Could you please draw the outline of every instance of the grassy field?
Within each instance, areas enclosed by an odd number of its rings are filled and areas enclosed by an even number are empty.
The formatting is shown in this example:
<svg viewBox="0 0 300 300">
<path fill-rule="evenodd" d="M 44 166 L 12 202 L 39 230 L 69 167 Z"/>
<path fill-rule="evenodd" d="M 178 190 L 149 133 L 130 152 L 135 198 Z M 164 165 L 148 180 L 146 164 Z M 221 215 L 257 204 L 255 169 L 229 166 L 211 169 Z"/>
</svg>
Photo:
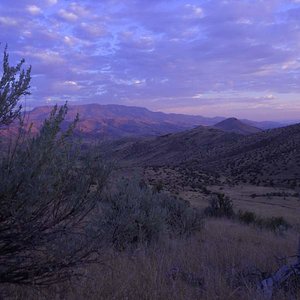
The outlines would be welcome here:
<svg viewBox="0 0 300 300">
<path fill-rule="evenodd" d="M 239 185 L 233 186 L 227 185 L 220 180 L 221 184 L 209 185 L 205 188 L 211 192 L 223 193 L 232 199 L 235 213 L 240 210 L 253 212 L 262 217 L 282 217 L 293 226 L 287 230 L 278 232 L 240 223 L 237 219 L 233 220 L 222 218 L 206 218 L 203 229 L 190 238 L 174 239 L 163 237 L 156 243 L 149 246 L 141 246 L 134 251 L 115 251 L 108 247 L 104 248 L 100 257 L 102 263 L 88 266 L 83 271 L 83 276 L 53 286 L 49 288 L 35 288 L 15 287 L 11 288 L 4 298 L 11 299 L 111 299 L 174 299 L 183 300 L 187 299 L 254 300 L 261 300 L 265 299 L 258 285 L 263 279 L 268 277 L 283 265 L 293 261 L 297 252 L 300 233 L 300 201 L 295 190 L 249 185 Z M 209 205 L 210 194 L 205 194 L 201 188 L 189 186 L 183 179 L 183 186 L 175 183 L 182 179 L 174 173 L 175 182 L 168 183 L 173 179 L 163 173 L 152 183 L 154 188 L 158 183 L 162 183 L 162 192 L 171 193 L 169 187 L 176 187 L 175 194 L 190 202 L 192 206 L 204 209 Z M 294 291 L 295 282 L 276 292 L 273 299 L 283 300 L 292 299 L 300 299 L 299 290 L 291 296 Z"/>
<path fill-rule="evenodd" d="M 300 231 L 300 193 L 299 189 L 283 188 L 279 187 L 261 186 L 240 183 L 235 185 L 226 183 L 226 178 L 221 177 L 217 178 L 212 177 L 199 173 L 184 173 L 168 168 L 163 168 L 153 169 L 151 168 L 146 170 L 144 175 L 147 179 L 148 183 L 152 184 L 154 187 L 160 185 L 162 189 L 189 201 L 194 206 L 203 209 L 207 207 L 211 198 L 211 193 L 223 193 L 231 199 L 236 213 L 240 210 L 253 212 L 262 217 L 282 217 L 288 222 Z"/>
<path fill-rule="evenodd" d="M 198 234 L 192 238 L 185 240 L 165 240 L 148 248 L 140 248 L 133 253 L 129 252 L 116 252 L 108 250 L 102 253 L 103 264 L 90 266 L 85 271 L 84 276 L 47 289 L 28 290 L 24 288 L 14 289 L 11 298 L 16 299 L 183 299 L 237 299 L 264 299 L 256 284 L 265 275 L 274 271 L 287 261 L 279 259 L 286 256 L 294 255 L 297 248 L 298 235 L 291 230 L 282 235 L 277 235 L 268 231 L 264 231 L 222 219 L 211 219 L 206 222 L 205 228 Z M 273 299 L 290 299 L 288 294 L 280 292 Z"/>
<path fill-rule="evenodd" d="M 209 186 L 208 189 L 213 192 L 225 193 L 233 202 L 234 208 L 236 211 L 240 210 L 253 212 L 263 217 L 282 217 L 290 223 L 300 230 L 300 196 L 295 196 L 295 191 L 290 189 L 278 189 L 270 187 L 264 187 L 248 185 L 228 186 Z M 181 191 L 178 195 L 187 200 L 193 205 L 201 208 L 205 208 L 208 205 L 209 197 L 198 191 L 188 191 Z M 283 194 L 281 196 L 276 195 L 279 193 Z"/>
</svg>

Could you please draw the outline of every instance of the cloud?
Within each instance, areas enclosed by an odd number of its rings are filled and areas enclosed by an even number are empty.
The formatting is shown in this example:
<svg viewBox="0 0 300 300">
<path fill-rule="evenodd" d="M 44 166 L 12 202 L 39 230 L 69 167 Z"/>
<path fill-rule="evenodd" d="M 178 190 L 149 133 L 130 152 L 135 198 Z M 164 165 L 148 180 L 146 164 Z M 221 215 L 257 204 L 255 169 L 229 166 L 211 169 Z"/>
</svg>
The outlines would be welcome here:
<svg viewBox="0 0 300 300">
<path fill-rule="evenodd" d="M 26 9 L 29 13 L 33 15 L 37 15 L 41 13 L 42 12 L 40 7 L 39 7 L 35 5 L 28 5 L 26 8 Z"/>
<path fill-rule="evenodd" d="M 213 113 L 217 113 L 216 107 L 227 111 L 249 107 L 252 111 L 262 105 L 268 105 L 271 113 L 277 114 L 278 108 L 290 107 L 300 93 L 300 46 L 299 19 L 300 3 L 286 0 L 250 1 L 230 0 L 224 1 L 168 0 L 154 0 L 150 1 L 134 0 L 115 1 L 113 0 L 91 1 L 24 0 L 19 6 L 12 6 L 10 0 L 2 0 L 0 4 L 0 42 L 8 42 L 12 60 L 16 61 L 23 56 L 33 67 L 33 76 L 32 85 L 35 89 L 31 101 L 36 104 L 42 103 L 43 99 L 64 99 L 71 97 L 74 101 L 131 104 L 143 106 L 159 110 L 181 109 L 186 112 L 193 113 L 192 107 L 206 107 L 205 113 L 211 108 Z M 225 109 L 226 102 L 230 108 Z"/>
<path fill-rule="evenodd" d="M 47 3 L 50 5 L 54 5 L 58 3 L 58 0 L 47 0 Z"/>
<path fill-rule="evenodd" d="M 5 26 L 16 26 L 18 23 L 19 22 L 15 19 L 11 17 L 0 16 L 0 25 Z"/>
<path fill-rule="evenodd" d="M 185 6 L 189 11 L 190 9 L 191 13 L 189 17 L 195 17 L 202 18 L 204 15 L 203 9 L 199 6 L 195 5 L 187 4 Z"/>
<path fill-rule="evenodd" d="M 71 22 L 75 22 L 78 18 L 78 16 L 74 13 L 70 11 L 68 11 L 64 9 L 60 9 L 58 13 L 58 16 L 62 18 L 64 21 Z"/>
<path fill-rule="evenodd" d="M 103 24 L 96 23 L 92 24 L 85 22 L 81 22 L 75 29 L 74 31 L 77 37 L 81 38 L 82 39 L 93 39 L 103 37 L 107 32 L 107 31 Z"/>
</svg>

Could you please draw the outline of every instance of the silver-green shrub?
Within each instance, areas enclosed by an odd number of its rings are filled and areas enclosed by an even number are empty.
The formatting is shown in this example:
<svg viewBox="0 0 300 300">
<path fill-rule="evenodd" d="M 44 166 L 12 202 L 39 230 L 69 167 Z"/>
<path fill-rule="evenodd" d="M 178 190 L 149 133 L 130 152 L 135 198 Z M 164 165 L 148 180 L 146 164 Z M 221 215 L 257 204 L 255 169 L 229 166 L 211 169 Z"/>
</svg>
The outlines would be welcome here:
<svg viewBox="0 0 300 300">
<path fill-rule="evenodd" d="M 68 278 L 75 268 L 93 260 L 92 254 L 97 250 L 94 243 L 97 233 L 89 231 L 90 225 L 90 214 L 101 197 L 101 193 L 108 176 L 109 171 L 95 155 L 87 154 L 80 158 L 80 147 L 71 137 L 72 130 L 76 124 L 76 119 L 65 132 L 61 132 L 61 125 L 67 112 L 67 105 L 59 109 L 55 107 L 37 136 L 31 137 L 24 133 L 25 136 L 16 138 L 7 152 L 0 158 L 0 283 L 35 284 L 48 284 Z"/>
<path fill-rule="evenodd" d="M 135 180 L 123 180 L 119 185 L 116 192 L 108 196 L 102 204 L 102 211 L 103 215 L 100 226 L 103 228 L 105 238 L 109 243 L 113 244 L 116 249 L 121 250 L 129 248 L 136 247 L 140 244 L 149 244 L 158 240 L 163 237 L 168 236 L 174 237 L 183 236 L 188 236 L 201 229 L 203 220 L 200 211 L 190 207 L 189 203 L 167 194 L 154 192 L 146 186 L 142 186 Z"/>
</svg>

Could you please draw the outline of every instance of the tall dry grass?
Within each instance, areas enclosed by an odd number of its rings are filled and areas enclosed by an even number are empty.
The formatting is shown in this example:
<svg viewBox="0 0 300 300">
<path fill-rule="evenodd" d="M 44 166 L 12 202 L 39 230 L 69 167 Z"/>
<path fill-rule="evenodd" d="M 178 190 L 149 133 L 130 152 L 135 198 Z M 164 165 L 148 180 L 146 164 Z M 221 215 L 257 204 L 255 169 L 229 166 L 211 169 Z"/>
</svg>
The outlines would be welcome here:
<svg viewBox="0 0 300 300">
<path fill-rule="evenodd" d="M 90 266 L 84 270 L 84 276 L 46 289 L 13 288 L 10 295 L 12 299 L 153 299 L 248 299 L 263 299 L 262 295 L 257 288 L 256 284 L 262 272 L 273 272 L 286 262 L 278 258 L 296 254 L 298 237 L 297 233 L 290 230 L 285 235 L 277 235 L 268 231 L 262 231 L 248 226 L 222 219 L 209 219 L 203 231 L 189 239 L 173 240 L 166 239 L 162 242 L 147 248 L 141 248 L 133 252 L 117 252 L 110 250 L 105 251 L 102 256 L 103 264 Z M 279 292 L 274 299 L 290 299 L 288 293 Z"/>
</svg>

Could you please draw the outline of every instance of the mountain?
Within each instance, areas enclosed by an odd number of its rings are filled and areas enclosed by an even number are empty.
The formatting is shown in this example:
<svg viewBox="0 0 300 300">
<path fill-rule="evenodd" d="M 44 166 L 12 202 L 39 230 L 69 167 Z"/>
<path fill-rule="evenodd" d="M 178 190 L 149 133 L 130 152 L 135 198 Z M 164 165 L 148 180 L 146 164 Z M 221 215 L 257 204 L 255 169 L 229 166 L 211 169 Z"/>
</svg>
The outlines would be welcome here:
<svg viewBox="0 0 300 300">
<path fill-rule="evenodd" d="M 212 118 L 207 118 L 200 116 L 194 116 L 179 114 L 168 114 L 160 112 L 153 112 L 145 108 L 119 105 L 110 105 L 89 104 L 85 105 L 70 105 L 68 108 L 68 113 L 62 126 L 65 127 L 75 118 L 77 113 L 79 114 L 79 122 L 76 128 L 75 133 L 85 138 L 100 139 L 115 139 L 127 137 L 156 136 L 180 131 L 192 128 L 201 124 L 211 125 L 224 119 L 220 117 Z M 40 129 L 44 121 L 49 116 L 52 106 L 43 106 L 35 108 L 31 111 L 27 112 L 25 118 L 27 124 L 33 124 L 32 131 L 34 134 Z M 2 129 L 0 133 L 2 136 L 8 133 Z M 11 131 L 16 132 L 16 126 L 11 126 Z"/>
<path fill-rule="evenodd" d="M 294 122 L 292 121 L 288 123 L 277 122 L 273 121 L 254 121 L 246 119 L 241 119 L 240 121 L 251 126 L 262 129 L 262 130 L 280 128 L 278 127 L 283 127 L 294 124 L 298 123 L 300 122 L 294 121 Z"/>
<path fill-rule="evenodd" d="M 112 139 L 117 139 L 127 137 L 135 137 L 156 136 L 183 131 L 201 125 L 212 126 L 226 119 L 222 117 L 207 118 L 202 116 L 194 116 L 190 115 L 156 112 L 151 111 L 145 108 L 132 106 L 114 105 L 87 104 L 85 105 L 69 105 L 69 110 L 63 125 L 66 127 L 75 117 L 78 112 L 80 120 L 77 126 L 75 133 L 86 140 L 93 139 L 101 140 Z M 32 132 L 36 134 L 42 125 L 44 120 L 49 116 L 52 106 L 42 106 L 27 112 L 25 118 L 27 125 L 33 123 Z M 16 126 L 10 126 L 11 131 L 8 133 L 6 129 L 0 129 L 0 136 L 8 136 L 13 132 L 17 132 Z M 267 125 L 257 122 L 257 127 Z"/>
<path fill-rule="evenodd" d="M 76 113 L 80 114 L 82 120 L 110 120 L 114 119 L 127 120 L 149 123 L 162 123 L 177 124 L 181 126 L 209 125 L 211 125 L 224 119 L 223 117 L 207 118 L 200 116 L 194 116 L 190 115 L 156 112 L 154 112 L 142 107 L 129 106 L 110 104 L 106 105 L 94 104 L 87 104 L 85 105 L 70 105 L 67 118 L 71 119 L 75 117 Z M 32 118 L 44 119 L 51 110 L 51 106 L 45 106 L 43 107 L 38 107 L 29 112 Z"/>
<path fill-rule="evenodd" d="M 105 145 L 104 154 L 110 155 L 124 165 L 149 167 L 154 166 L 178 168 L 222 176 L 236 182 L 248 182 L 253 184 L 287 186 L 292 187 L 300 186 L 300 124 L 265 131 L 249 135 L 243 135 L 231 132 L 226 132 L 216 128 L 200 126 L 191 130 L 162 136 L 130 141 L 123 140 L 115 144 Z"/>
<path fill-rule="evenodd" d="M 237 134 L 247 135 L 261 132 L 263 130 L 256 127 L 246 124 L 239 120 L 235 118 L 228 118 L 214 125 L 214 127 L 223 131 L 230 132 L 239 133 Z"/>
</svg>

